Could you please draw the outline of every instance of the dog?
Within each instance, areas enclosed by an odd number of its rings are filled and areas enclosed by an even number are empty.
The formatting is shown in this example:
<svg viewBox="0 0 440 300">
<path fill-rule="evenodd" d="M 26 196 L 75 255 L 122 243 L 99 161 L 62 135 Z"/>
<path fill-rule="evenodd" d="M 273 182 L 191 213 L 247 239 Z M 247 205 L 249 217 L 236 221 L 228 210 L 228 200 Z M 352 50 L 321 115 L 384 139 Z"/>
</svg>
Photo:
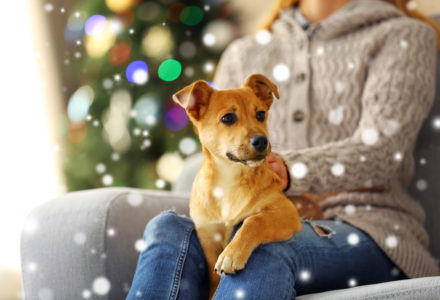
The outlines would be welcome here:
<svg viewBox="0 0 440 300">
<path fill-rule="evenodd" d="M 192 123 L 201 142 L 204 159 L 195 179 L 190 198 L 190 217 L 194 222 L 195 228 L 210 269 L 210 298 L 214 294 L 221 275 L 233 274 L 243 269 L 253 250 L 261 244 L 285 240 L 301 230 L 301 221 L 296 207 L 283 193 L 280 177 L 271 170 L 265 158 L 272 151 L 268 138 L 267 118 L 269 109 L 275 97 L 279 98 L 277 86 L 262 74 L 253 74 L 248 77 L 241 88 L 225 90 L 216 90 L 205 81 L 199 80 L 177 92 L 173 96 L 173 100 L 183 107 Z M 234 229 L 240 222 L 244 222 L 231 241 Z"/>
</svg>

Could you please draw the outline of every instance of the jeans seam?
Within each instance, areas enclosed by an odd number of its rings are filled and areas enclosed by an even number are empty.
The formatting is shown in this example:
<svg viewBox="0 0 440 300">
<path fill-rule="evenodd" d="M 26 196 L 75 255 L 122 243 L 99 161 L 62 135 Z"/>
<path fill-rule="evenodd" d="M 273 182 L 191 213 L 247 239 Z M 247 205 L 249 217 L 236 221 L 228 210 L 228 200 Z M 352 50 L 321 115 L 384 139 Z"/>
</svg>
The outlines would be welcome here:
<svg viewBox="0 0 440 300">
<path fill-rule="evenodd" d="M 171 289 L 170 298 L 168 299 L 173 300 L 177 299 L 179 289 L 180 289 L 181 278 L 183 271 L 183 266 L 185 262 L 188 251 L 190 240 L 191 234 L 193 230 L 193 228 L 188 228 L 185 237 L 182 241 L 181 247 L 181 251 L 179 255 L 177 263 L 174 274 L 175 274 Z"/>
</svg>

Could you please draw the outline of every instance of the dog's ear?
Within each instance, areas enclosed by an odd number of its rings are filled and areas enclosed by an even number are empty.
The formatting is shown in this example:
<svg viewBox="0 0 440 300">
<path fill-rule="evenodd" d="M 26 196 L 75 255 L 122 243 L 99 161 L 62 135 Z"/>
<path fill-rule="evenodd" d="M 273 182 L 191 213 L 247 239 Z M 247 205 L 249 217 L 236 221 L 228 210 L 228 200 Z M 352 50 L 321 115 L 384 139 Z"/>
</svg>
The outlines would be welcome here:
<svg viewBox="0 0 440 300">
<path fill-rule="evenodd" d="M 173 95 L 173 100 L 186 110 L 189 116 L 196 120 L 200 120 L 204 113 L 207 109 L 209 103 L 209 99 L 213 90 L 213 89 L 207 82 L 202 80 L 198 80 L 192 84 L 182 89 Z"/>
<path fill-rule="evenodd" d="M 277 86 L 265 76 L 260 74 L 251 74 L 246 80 L 244 86 L 250 87 L 258 98 L 269 104 L 270 107 L 273 100 L 273 94 L 279 100 L 279 94 Z"/>
</svg>

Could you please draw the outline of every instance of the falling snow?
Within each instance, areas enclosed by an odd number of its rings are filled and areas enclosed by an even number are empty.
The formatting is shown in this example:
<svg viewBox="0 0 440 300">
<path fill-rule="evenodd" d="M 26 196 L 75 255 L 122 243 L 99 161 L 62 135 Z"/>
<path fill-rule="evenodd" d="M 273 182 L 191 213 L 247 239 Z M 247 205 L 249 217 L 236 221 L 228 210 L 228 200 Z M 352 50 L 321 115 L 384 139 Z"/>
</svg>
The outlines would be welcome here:
<svg viewBox="0 0 440 300">
<path fill-rule="evenodd" d="M 428 184 L 426 180 L 422 179 L 419 179 L 418 181 L 417 179 L 416 186 L 419 191 L 423 191 L 427 189 Z"/>
<path fill-rule="evenodd" d="M 279 64 L 275 66 L 273 70 L 273 75 L 276 81 L 277 80 L 279 82 L 283 82 L 288 80 L 290 77 L 290 71 L 287 65 L 283 64 Z"/>
<path fill-rule="evenodd" d="M 138 239 L 135 243 L 135 247 L 136 251 L 141 252 L 145 251 L 147 247 L 147 243 L 142 239 Z"/>
<path fill-rule="evenodd" d="M 291 168 L 291 172 L 292 176 L 298 179 L 304 178 L 307 173 L 307 167 L 304 163 L 300 162 L 296 162 L 298 163 L 294 163 Z"/>
<path fill-rule="evenodd" d="M 162 189 L 166 186 L 166 182 L 162 179 L 157 179 L 155 183 L 155 184 L 158 189 Z"/>
<path fill-rule="evenodd" d="M 38 299 L 41 300 L 51 300 L 55 299 L 54 296 L 54 294 L 52 290 L 48 288 L 40 288 L 38 292 Z"/>
<path fill-rule="evenodd" d="M 361 136 L 362 142 L 366 145 L 372 145 L 376 143 L 378 141 L 379 135 L 376 129 L 372 128 L 368 128 L 363 130 Z"/>
<path fill-rule="evenodd" d="M 344 174 L 345 170 L 345 168 L 343 164 L 337 163 L 338 164 L 334 164 L 331 168 L 331 173 L 335 176 L 342 176 Z"/>
<path fill-rule="evenodd" d="M 338 125 L 342 123 L 344 117 L 344 113 L 345 107 L 343 106 L 338 106 L 338 107 L 329 111 L 328 118 L 329 122 L 333 124 Z"/>
<path fill-rule="evenodd" d="M 101 276 L 102 277 L 98 277 L 93 281 L 92 285 L 92 289 L 95 294 L 100 295 L 105 295 L 110 291 L 111 287 L 110 281 L 105 277 Z"/>
<path fill-rule="evenodd" d="M 262 45 L 265 45 L 269 43 L 272 37 L 271 33 L 267 30 L 261 30 L 256 33 L 255 38 L 258 43 Z"/>
<path fill-rule="evenodd" d="M 127 195 L 127 200 L 130 205 L 134 207 L 140 206 L 143 201 L 143 197 L 141 193 L 136 192 L 132 192 Z"/>
<path fill-rule="evenodd" d="M 223 189 L 219 187 L 217 187 L 213 189 L 213 196 L 218 199 L 222 197 L 223 197 Z"/>
<path fill-rule="evenodd" d="M 359 245 L 358 244 L 360 240 L 359 236 L 357 235 L 359 234 L 354 233 L 350 233 L 347 237 L 347 243 L 353 246 Z"/>
<path fill-rule="evenodd" d="M 386 246 L 390 248 L 395 248 L 398 244 L 398 240 L 396 236 L 395 235 L 391 235 L 387 237 L 385 241 Z"/>
<path fill-rule="evenodd" d="M 306 270 L 304 270 L 300 272 L 299 277 L 301 281 L 305 282 L 310 280 L 311 276 L 310 272 Z"/>
<path fill-rule="evenodd" d="M 85 233 L 81 232 L 76 232 L 78 233 L 75 233 L 73 237 L 74 241 L 77 245 L 83 245 L 86 241 L 87 238 Z"/>
<path fill-rule="evenodd" d="M 245 291 L 242 289 L 237 289 L 235 293 L 235 298 L 240 299 L 244 299 L 245 297 Z"/>
<path fill-rule="evenodd" d="M 106 171 L 106 167 L 105 164 L 101 163 L 99 163 L 95 166 L 97 167 L 95 168 L 97 173 L 102 174 Z"/>
<path fill-rule="evenodd" d="M 91 292 L 91 291 L 87 289 L 82 291 L 82 296 L 84 299 L 88 299 L 91 298 L 92 293 Z"/>
<path fill-rule="evenodd" d="M 357 286 L 357 284 L 358 284 L 356 279 L 354 278 L 350 278 L 348 281 L 348 286 L 351 287 Z"/>
<path fill-rule="evenodd" d="M 349 204 L 345 206 L 344 211 L 348 214 L 354 214 L 356 211 L 356 207 L 354 205 L 350 204 Z"/>
</svg>

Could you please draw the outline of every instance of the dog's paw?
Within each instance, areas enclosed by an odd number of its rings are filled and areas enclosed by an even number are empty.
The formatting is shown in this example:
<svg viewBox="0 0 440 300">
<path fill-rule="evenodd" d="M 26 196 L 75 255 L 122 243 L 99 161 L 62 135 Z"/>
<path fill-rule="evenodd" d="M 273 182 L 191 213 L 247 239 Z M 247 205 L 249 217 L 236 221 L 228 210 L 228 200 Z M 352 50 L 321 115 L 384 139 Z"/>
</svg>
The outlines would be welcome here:
<svg viewBox="0 0 440 300">
<path fill-rule="evenodd" d="M 227 275 L 234 274 L 238 271 L 243 269 L 251 253 L 246 253 L 242 250 L 236 250 L 228 245 L 219 256 L 215 266 L 215 272 L 220 275 Z"/>
</svg>

